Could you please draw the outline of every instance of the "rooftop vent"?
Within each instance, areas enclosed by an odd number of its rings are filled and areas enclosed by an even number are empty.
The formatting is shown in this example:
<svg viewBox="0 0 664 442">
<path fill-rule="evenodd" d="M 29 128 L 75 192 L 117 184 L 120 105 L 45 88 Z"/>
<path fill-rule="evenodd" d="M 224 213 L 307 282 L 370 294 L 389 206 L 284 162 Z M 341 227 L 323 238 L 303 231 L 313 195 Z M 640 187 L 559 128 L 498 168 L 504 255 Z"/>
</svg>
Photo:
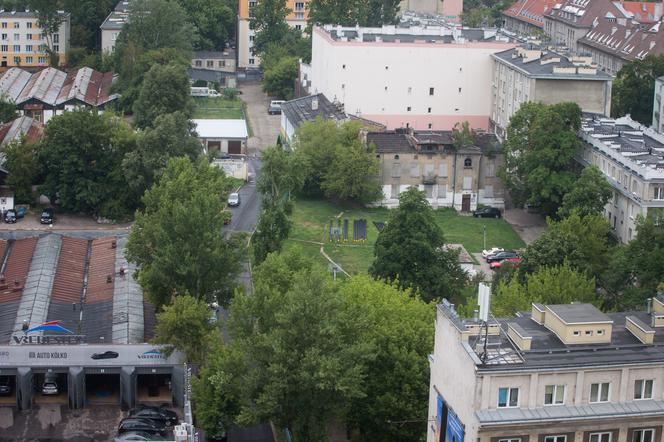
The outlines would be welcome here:
<svg viewBox="0 0 664 442">
<path fill-rule="evenodd" d="M 311 102 L 311 107 L 312 111 L 317 111 L 319 103 L 318 102 L 318 98 L 313 98 Z"/>
</svg>

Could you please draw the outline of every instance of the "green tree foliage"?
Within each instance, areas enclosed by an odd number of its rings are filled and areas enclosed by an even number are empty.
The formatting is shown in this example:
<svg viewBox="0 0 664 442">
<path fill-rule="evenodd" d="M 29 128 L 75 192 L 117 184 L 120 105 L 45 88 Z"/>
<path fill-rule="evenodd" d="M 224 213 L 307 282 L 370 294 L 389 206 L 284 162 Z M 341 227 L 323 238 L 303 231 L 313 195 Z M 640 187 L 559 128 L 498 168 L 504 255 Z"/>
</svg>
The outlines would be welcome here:
<svg viewBox="0 0 664 442">
<path fill-rule="evenodd" d="M 559 216 L 564 217 L 568 216 L 574 211 L 582 217 L 588 215 L 601 214 L 613 193 L 611 186 L 602 173 L 596 166 L 590 166 L 583 169 L 578 179 L 574 184 L 572 188 L 563 198 L 563 203 L 558 212 Z"/>
<path fill-rule="evenodd" d="M 298 59 L 294 57 L 287 57 L 280 60 L 272 67 L 264 72 L 263 79 L 263 88 L 265 92 L 272 96 L 278 97 L 286 100 L 290 100 L 294 98 L 295 83 L 298 71 Z"/>
<path fill-rule="evenodd" d="M 286 0 L 260 0 L 250 9 L 250 26 L 255 32 L 252 51 L 256 55 L 262 56 L 269 43 L 280 43 L 289 32 L 289 26 L 286 21 L 286 17 L 292 11 L 286 7 Z"/>
<path fill-rule="evenodd" d="M 157 116 L 154 122 L 154 127 L 149 127 L 144 131 L 138 134 L 136 149 L 126 154 L 123 163 L 124 174 L 129 186 L 140 196 L 160 178 L 170 158 L 185 156 L 194 161 L 200 156 L 201 146 L 194 134 L 191 125 L 185 114 L 176 112 Z"/>
<path fill-rule="evenodd" d="M 14 189 L 15 203 L 31 203 L 34 201 L 32 188 L 41 172 L 41 168 L 38 159 L 38 145 L 30 142 L 24 139 L 13 141 L 4 147 L 5 162 L 4 167 L 10 172 L 4 183 Z"/>
<path fill-rule="evenodd" d="M 57 33 L 63 21 L 63 17 L 59 11 L 59 6 L 58 2 L 51 0 L 28 0 L 26 7 L 37 14 L 38 24 L 44 34 L 44 38 L 46 41 L 46 50 L 53 62 L 53 55 L 58 55 L 53 52 L 53 45 L 52 36 Z"/>
<path fill-rule="evenodd" d="M 442 230 L 435 220 L 433 210 L 426 200 L 424 192 L 412 187 L 399 195 L 399 208 L 393 211 L 387 225 L 380 233 L 375 244 L 374 253 L 375 259 L 369 271 L 376 278 L 397 282 L 400 287 L 414 289 L 426 301 L 452 297 L 458 293 L 465 283 L 467 276 L 458 264 L 458 251 L 444 249 L 444 238 Z"/>
<path fill-rule="evenodd" d="M 65 210 L 74 212 L 98 214 L 105 217 L 117 218 L 135 206 L 135 196 L 127 190 L 121 167 L 123 156 L 133 147 L 133 132 L 120 118 L 110 114 L 99 115 L 88 110 L 81 109 L 53 117 L 45 129 L 39 152 L 39 159 L 44 169 L 45 179 L 42 191 Z"/>
<path fill-rule="evenodd" d="M 320 0 L 312 0 L 309 5 L 309 13 L 308 26 L 329 24 L 332 23 L 347 26 L 353 26 L 357 24 L 360 26 L 370 26 L 379 27 L 383 25 L 396 24 L 398 20 L 397 15 L 399 11 L 399 0 L 356 0 L 352 1 L 334 0 L 330 1 Z"/>
<path fill-rule="evenodd" d="M 652 123 L 653 103 L 652 97 L 656 78 L 664 74 L 664 55 L 648 55 L 642 60 L 635 60 L 624 65 L 615 78 L 612 88 L 612 114 L 619 117 L 628 114 L 635 120 L 648 126 Z"/>
<path fill-rule="evenodd" d="M 230 0 L 177 0 L 178 2 L 186 12 L 190 21 L 194 25 L 198 32 L 199 39 L 194 44 L 195 48 L 201 50 L 216 50 L 223 49 L 228 41 L 234 37 L 235 20 L 237 15 L 237 3 Z"/>
<path fill-rule="evenodd" d="M 572 189 L 575 179 L 572 169 L 575 154 L 580 145 L 577 133 L 580 127 L 581 110 L 576 103 L 563 103 L 555 105 L 546 105 L 539 103 L 530 102 L 522 105 L 510 120 L 504 147 L 506 165 L 501 174 L 517 205 L 528 203 L 540 205 L 544 214 L 554 216 L 562 203 L 563 197 Z"/>
<path fill-rule="evenodd" d="M 19 116 L 16 110 L 15 104 L 4 100 L 0 100 L 0 123 L 5 123 L 13 120 Z"/>
<path fill-rule="evenodd" d="M 604 270 L 615 245 L 615 238 L 608 222 L 601 215 L 588 215 L 581 217 L 574 211 L 570 216 L 557 222 L 549 220 L 549 227 L 538 240 L 528 246 L 523 256 L 524 260 L 520 268 L 528 273 L 532 273 L 543 267 L 561 266 L 566 261 L 573 268 L 599 279 Z"/>
<path fill-rule="evenodd" d="M 218 168 L 210 165 L 203 159 L 195 165 L 187 158 L 175 158 L 170 160 L 159 182 L 146 192 L 143 198 L 145 209 L 137 213 L 134 227 L 130 233 L 126 251 L 127 259 L 139 266 L 138 281 L 152 301 L 158 305 L 167 304 L 173 294 L 190 295 L 208 302 L 214 301 L 224 304 L 228 301 L 235 285 L 235 278 L 239 270 L 242 247 L 239 238 L 226 239 L 220 234 L 223 223 L 222 214 L 224 203 L 232 184 Z"/>
<path fill-rule="evenodd" d="M 71 46 L 83 48 L 89 51 L 99 50 L 101 43 L 101 33 L 99 28 L 110 12 L 115 8 L 117 1 L 113 0 L 62 0 L 62 9 L 70 13 L 71 25 L 70 36 L 71 34 Z"/>
<path fill-rule="evenodd" d="M 270 420 L 280 427 L 289 427 L 295 440 L 318 441 L 326 439 L 326 424 L 334 418 L 344 417 L 352 401 L 364 395 L 365 367 L 370 347 L 359 339 L 367 325 L 367 321 L 347 306 L 343 296 L 324 269 L 313 266 L 300 256 L 280 256 L 272 253 L 254 274 L 254 292 L 250 296 L 239 292 L 233 300 L 230 313 L 231 346 L 243 353 L 245 386 L 238 421 L 242 424 Z"/>
<path fill-rule="evenodd" d="M 379 182 L 376 178 L 378 171 L 378 162 L 371 147 L 365 147 L 359 140 L 360 123 L 350 122 L 339 125 L 333 120 L 323 120 L 319 118 L 314 121 L 302 123 L 295 135 L 295 155 L 300 157 L 306 169 L 306 177 L 303 189 L 307 194 L 324 195 L 328 198 L 351 200 L 365 204 L 379 199 L 382 194 Z"/>
<path fill-rule="evenodd" d="M 218 333 L 209 321 L 211 310 L 205 302 L 191 296 L 186 295 L 182 296 L 174 296 L 169 304 L 164 306 L 162 311 L 157 314 L 157 322 L 154 340 L 155 344 L 165 344 L 164 353 L 169 354 L 176 349 L 184 353 L 187 362 L 194 362 L 201 363 L 205 361 L 212 333 Z"/>
<path fill-rule="evenodd" d="M 266 259 L 269 253 L 280 251 L 283 241 L 288 238 L 293 223 L 289 219 L 284 205 L 274 201 L 266 200 L 263 204 L 262 210 L 254 233 L 252 237 L 253 250 L 253 257 L 254 263 L 258 264 Z"/>
<path fill-rule="evenodd" d="M 567 304 L 573 302 L 577 302 L 599 304 L 595 289 L 595 279 L 575 269 L 565 262 L 561 266 L 549 267 L 541 267 L 535 272 L 526 276 L 525 283 L 520 282 L 519 278 L 516 274 L 507 282 L 503 281 L 498 285 L 495 296 L 492 300 L 491 310 L 494 315 L 501 317 L 511 316 L 520 311 L 529 311 L 532 303 L 555 304 Z"/>
<path fill-rule="evenodd" d="M 462 24 L 469 27 L 480 27 L 484 26 L 493 27 L 501 27 L 503 24 L 503 19 L 502 12 L 514 3 L 514 0 L 466 0 L 463 4 L 463 11 L 461 16 Z"/>
<path fill-rule="evenodd" d="M 145 76 L 137 99 L 133 107 L 136 127 L 145 128 L 153 125 L 157 117 L 161 115 L 176 112 L 181 112 L 188 117 L 192 114 L 193 106 L 190 95 L 190 89 L 187 71 L 183 66 L 176 64 L 165 65 L 155 64 L 150 69 Z"/>
<path fill-rule="evenodd" d="M 363 385 L 366 395 L 353 400 L 349 420 L 351 426 L 359 429 L 360 441 L 415 441 L 424 438 L 424 427 L 419 425 L 388 425 L 389 421 L 409 420 L 426 421 L 429 389 L 429 365 L 427 357 L 433 346 L 433 325 L 435 317 L 433 307 L 399 289 L 396 285 L 374 280 L 367 276 L 355 276 L 342 285 L 341 291 L 350 309 L 356 311 L 368 324 L 361 339 L 371 344 L 373 357 L 367 362 L 366 380 Z"/>
</svg>

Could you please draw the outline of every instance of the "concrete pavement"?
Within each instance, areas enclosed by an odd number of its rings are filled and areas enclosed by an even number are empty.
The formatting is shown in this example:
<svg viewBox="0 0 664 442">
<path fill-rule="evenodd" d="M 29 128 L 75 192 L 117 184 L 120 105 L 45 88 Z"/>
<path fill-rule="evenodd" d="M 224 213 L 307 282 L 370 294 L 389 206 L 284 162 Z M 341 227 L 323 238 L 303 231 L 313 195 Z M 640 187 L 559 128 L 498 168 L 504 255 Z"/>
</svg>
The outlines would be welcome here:
<svg viewBox="0 0 664 442">
<path fill-rule="evenodd" d="M 276 145 L 280 129 L 281 115 L 270 115 L 266 112 L 271 99 L 263 92 L 261 83 L 254 84 L 244 84 L 239 87 L 242 92 L 241 98 L 247 105 L 247 115 L 254 135 L 248 141 L 248 154 L 254 154 L 260 152 L 268 147 Z"/>
<path fill-rule="evenodd" d="M 509 209 L 504 211 L 503 217 L 514 229 L 524 242 L 528 245 L 537 240 L 547 228 L 546 221 L 542 215 L 533 213 L 530 213 L 523 209 Z"/>
</svg>

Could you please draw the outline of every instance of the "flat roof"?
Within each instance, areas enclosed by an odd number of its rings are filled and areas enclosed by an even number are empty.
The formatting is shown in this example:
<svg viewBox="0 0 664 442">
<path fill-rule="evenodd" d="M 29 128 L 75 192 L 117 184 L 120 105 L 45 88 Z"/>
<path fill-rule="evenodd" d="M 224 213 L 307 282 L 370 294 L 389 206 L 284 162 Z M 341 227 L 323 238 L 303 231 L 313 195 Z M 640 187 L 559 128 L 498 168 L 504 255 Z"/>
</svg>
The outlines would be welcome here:
<svg viewBox="0 0 664 442">
<path fill-rule="evenodd" d="M 574 64 L 569 58 L 561 54 L 538 48 L 525 48 L 515 48 L 492 54 L 493 58 L 504 64 L 506 64 L 531 76 L 537 78 L 548 78 L 578 80 L 601 80 L 605 81 L 612 80 L 612 76 L 603 71 L 598 69 L 596 65 L 585 65 L 581 63 Z M 519 55 L 520 51 L 540 51 L 540 57 L 525 58 Z M 563 69 L 569 69 L 574 68 L 576 72 L 555 72 L 554 68 Z M 577 68 L 582 69 L 581 72 L 576 71 Z M 591 72 L 594 68 L 595 72 Z"/>
<path fill-rule="evenodd" d="M 546 307 L 567 324 L 574 324 L 612 322 L 611 318 L 591 304 L 562 304 L 558 305 L 547 305 Z"/>
<path fill-rule="evenodd" d="M 192 120 L 199 138 L 240 138 L 244 139 L 248 137 L 248 133 L 245 119 L 194 119 Z"/>
</svg>

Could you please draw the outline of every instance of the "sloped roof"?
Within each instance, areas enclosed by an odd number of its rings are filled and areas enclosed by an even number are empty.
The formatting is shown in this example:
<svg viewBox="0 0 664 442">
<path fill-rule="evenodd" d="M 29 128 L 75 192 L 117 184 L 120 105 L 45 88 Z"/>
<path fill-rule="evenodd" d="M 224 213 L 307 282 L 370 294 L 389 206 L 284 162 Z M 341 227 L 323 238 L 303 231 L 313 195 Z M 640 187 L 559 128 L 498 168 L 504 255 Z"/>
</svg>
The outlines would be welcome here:
<svg viewBox="0 0 664 442">
<path fill-rule="evenodd" d="M 24 135 L 28 141 L 34 142 L 42 138 L 44 126 L 39 122 L 27 116 L 22 116 L 9 122 L 0 125 L 0 146 L 4 146 Z"/>
<path fill-rule="evenodd" d="M 653 22 L 659 19 L 658 14 L 656 10 L 656 3 L 652 2 L 625 1 L 620 3 L 623 8 L 624 9 L 632 14 L 634 19 L 640 22 Z"/>
<path fill-rule="evenodd" d="M 640 24 L 633 21 L 627 21 L 624 25 L 608 19 L 603 18 L 598 20 L 598 24 L 579 40 L 580 44 L 589 46 L 627 61 L 644 58 L 648 55 L 655 55 L 664 54 L 664 32 L 660 32 L 660 23 L 656 23 L 651 26 L 643 28 Z"/>
<path fill-rule="evenodd" d="M 503 12 L 504 15 L 529 23 L 542 28 L 544 19 L 543 20 L 544 13 L 552 8 L 556 2 L 555 0 L 519 0 Z"/>
<path fill-rule="evenodd" d="M 563 22 L 572 27 L 585 28 L 590 28 L 596 18 L 605 17 L 612 17 L 618 19 L 626 19 L 631 18 L 631 15 L 621 8 L 619 2 L 614 3 L 610 0 L 562 0 L 553 5 L 553 7 L 545 12 L 545 16 L 551 19 Z"/>
<path fill-rule="evenodd" d="M 321 93 L 313 95 L 307 96 L 284 102 L 281 106 L 282 112 L 289 121 L 295 127 L 299 127 L 302 122 L 308 121 L 312 121 L 319 117 L 325 120 L 332 119 L 343 121 L 347 118 L 346 114 L 336 105 L 331 102 Z"/>
</svg>

